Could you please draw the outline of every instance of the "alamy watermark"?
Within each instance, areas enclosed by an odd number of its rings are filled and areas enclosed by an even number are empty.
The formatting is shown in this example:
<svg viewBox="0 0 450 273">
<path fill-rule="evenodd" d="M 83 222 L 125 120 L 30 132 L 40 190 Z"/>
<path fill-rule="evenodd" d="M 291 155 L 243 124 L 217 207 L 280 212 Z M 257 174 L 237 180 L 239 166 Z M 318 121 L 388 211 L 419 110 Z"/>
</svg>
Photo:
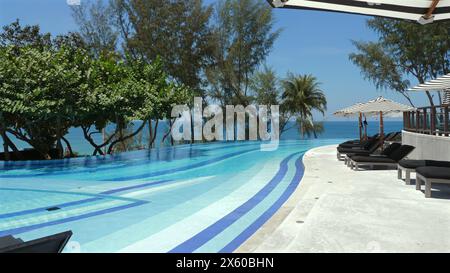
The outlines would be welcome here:
<svg viewBox="0 0 450 273">
<path fill-rule="evenodd" d="M 186 105 L 173 106 L 171 116 L 176 119 L 171 129 L 172 138 L 176 141 L 188 141 L 192 140 L 199 141 L 243 141 L 247 140 L 252 141 L 262 140 L 261 150 L 266 151 L 277 150 L 279 142 L 279 123 L 280 117 L 278 104 L 270 106 L 270 120 L 269 117 L 269 107 L 265 105 L 250 105 L 246 107 L 239 105 L 236 106 L 228 105 L 224 109 L 218 105 L 213 104 L 206 106 L 203 110 L 203 98 L 196 97 L 194 100 L 194 106 L 192 110 Z"/>
<path fill-rule="evenodd" d="M 81 0 L 66 0 L 66 3 L 71 6 L 77 6 L 81 5 Z"/>
</svg>

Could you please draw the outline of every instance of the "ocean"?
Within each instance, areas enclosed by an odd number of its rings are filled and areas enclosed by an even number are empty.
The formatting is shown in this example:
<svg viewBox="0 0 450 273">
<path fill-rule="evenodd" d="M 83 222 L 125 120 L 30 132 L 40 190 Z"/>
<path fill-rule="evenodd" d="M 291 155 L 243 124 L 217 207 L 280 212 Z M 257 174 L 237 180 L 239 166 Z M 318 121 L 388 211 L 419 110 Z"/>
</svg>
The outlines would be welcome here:
<svg viewBox="0 0 450 273">
<path fill-rule="evenodd" d="M 358 121 L 325 121 L 324 126 L 325 130 L 323 134 L 319 135 L 317 139 L 354 139 L 359 137 Z M 74 151 L 81 155 L 88 155 L 92 154 L 93 150 L 92 146 L 84 139 L 82 131 L 80 128 L 72 128 L 66 136 L 66 137 L 70 142 Z M 294 126 L 291 129 L 283 133 L 280 138 L 283 140 L 292 140 L 301 139 L 298 127 Z M 164 123 L 160 123 L 157 136 L 155 143 L 157 147 L 168 145 L 168 143 L 163 144 L 161 143 L 163 136 L 168 131 L 168 125 Z M 385 121 L 385 132 L 401 131 L 403 126 L 402 121 Z M 368 134 L 371 135 L 376 134 L 379 130 L 379 123 L 376 121 L 369 121 L 368 130 Z M 26 143 L 18 140 L 11 137 L 11 138 L 19 149 L 30 148 L 30 146 Z M 148 126 L 143 130 L 142 137 L 143 143 L 147 143 L 148 135 Z M 100 143 L 102 137 L 100 133 L 94 136 L 98 143 Z M 0 151 L 3 152 L 3 144 L 0 137 Z M 112 126 L 108 129 L 113 130 Z M 290 124 L 289 127 L 294 124 Z"/>
</svg>

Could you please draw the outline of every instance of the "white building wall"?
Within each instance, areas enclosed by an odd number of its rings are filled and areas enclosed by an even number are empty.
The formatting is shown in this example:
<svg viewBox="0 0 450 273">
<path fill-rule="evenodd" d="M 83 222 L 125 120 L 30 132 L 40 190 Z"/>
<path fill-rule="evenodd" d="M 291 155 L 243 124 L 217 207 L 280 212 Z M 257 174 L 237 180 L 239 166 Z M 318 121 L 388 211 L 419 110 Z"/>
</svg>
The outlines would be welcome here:
<svg viewBox="0 0 450 273">
<path fill-rule="evenodd" d="M 402 140 L 403 144 L 407 145 L 411 145 L 417 148 L 407 157 L 410 159 L 424 159 L 435 160 L 450 161 L 450 137 L 436 136 L 420 134 L 410 132 L 402 131 Z"/>
</svg>

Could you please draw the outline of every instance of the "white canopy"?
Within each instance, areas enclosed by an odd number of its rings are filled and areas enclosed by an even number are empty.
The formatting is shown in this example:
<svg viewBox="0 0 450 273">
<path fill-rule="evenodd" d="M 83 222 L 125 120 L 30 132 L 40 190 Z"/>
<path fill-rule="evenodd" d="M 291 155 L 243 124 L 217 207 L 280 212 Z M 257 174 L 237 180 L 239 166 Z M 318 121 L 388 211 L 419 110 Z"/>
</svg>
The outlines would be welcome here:
<svg viewBox="0 0 450 273">
<path fill-rule="evenodd" d="M 447 89 L 450 89 L 450 73 L 446 75 L 433 80 L 431 80 L 423 84 L 420 84 L 408 90 L 411 91 L 443 91 Z"/>
<path fill-rule="evenodd" d="M 378 115 L 381 111 L 384 115 L 391 116 L 397 116 L 395 114 L 412 111 L 416 109 L 410 106 L 398 103 L 388 99 L 382 97 L 378 97 L 377 99 L 364 103 L 358 103 L 352 106 L 343 109 L 334 113 L 334 115 L 347 117 L 352 116 L 356 116 L 360 114 L 371 115 Z"/>
<path fill-rule="evenodd" d="M 267 0 L 273 7 L 282 8 L 304 9 L 321 10 L 341 12 L 386 17 L 410 20 L 417 21 L 423 24 L 429 23 L 436 21 L 450 19 L 450 0 L 372 0 L 368 1 L 360 0 Z"/>
<path fill-rule="evenodd" d="M 360 135 L 362 139 L 362 115 L 369 115 L 374 116 L 379 115 L 380 121 L 380 135 L 383 136 L 384 134 L 384 125 L 383 116 L 397 117 L 401 113 L 411 111 L 415 111 L 415 108 L 402 104 L 393 101 L 382 97 L 378 97 L 377 99 L 364 103 L 358 103 L 352 106 L 343 109 L 334 113 L 334 115 L 347 117 L 354 116 L 359 116 L 360 126 L 359 125 Z M 367 138 L 367 128 L 365 125 L 365 134 Z"/>
<path fill-rule="evenodd" d="M 443 100 L 443 104 L 450 104 L 450 74 L 445 75 L 434 80 L 431 80 L 423 84 L 420 84 L 408 90 L 409 91 L 441 91 L 444 93 L 442 94 Z"/>
</svg>

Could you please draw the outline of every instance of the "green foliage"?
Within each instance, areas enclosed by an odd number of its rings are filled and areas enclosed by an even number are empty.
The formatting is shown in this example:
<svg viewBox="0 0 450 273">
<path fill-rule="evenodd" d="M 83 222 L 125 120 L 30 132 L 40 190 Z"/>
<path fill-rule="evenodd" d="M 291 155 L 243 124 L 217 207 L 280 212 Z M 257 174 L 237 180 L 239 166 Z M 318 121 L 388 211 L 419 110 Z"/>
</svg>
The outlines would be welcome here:
<svg viewBox="0 0 450 273">
<path fill-rule="evenodd" d="M 414 78 L 421 84 L 428 80 L 450 72 L 450 65 L 448 56 L 450 48 L 450 37 L 447 32 L 450 27 L 450 23 L 446 22 L 440 22 L 427 25 L 421 25 L 408 21 L 382 18 L 375 18 L 367 21 L 368 27 L 378 34 L 380 40 L 373 42 L 353 41 L 358 52 L 350 54 L 350 60 L 360 67 L 365 78 L 371 80 L 379 89 L 386 88 L 394 90 L 402 94 L 412 103 L 406 91 L 411 84 L 409 79 Z M 434 103 L 429 93 L 430 103 Z"/>
<path fill-rule="evenodd" d="M 234 105 L 241 104 L 245 106 L 249 104 L 251 99 L 249 96 L 251 80 L 253 74 L 269 53 L 276 39 L 280 35 L 280 30 L 273 31 L 274 20 L 272 10 L 267 4 L 262 1 L 254 0 L 225 0 L 219 2 L 216 9 L 215 32 L 215 50 L 213 56 L 213 65 L 207 69 L 206 75 L 211 87 L 210 96 L 219 101 L 224 105 Z"/>
<path fill-rule="evenodd" d="M 324 114 L 327 108 L 327 103 L 326 98 L 323 92 L 320 88 L 320 84 L 314 76 L 310 75 L 299 75 L 289 74 L 287 79 L 283 81 L 283 92 L 282 96 L 283 100 L 283 106 L 285 107 L 286 111 L 302 119 L 312 117 L 313 113 L 313 110 L 319 111 L 320 113 Z"/>
<path fill-rule="evenodd" d="M 187 103 L 189 89 L 167 81 L 167 75 L 163 70 L 161 62 L 157 60 L 150 65 L 141 60 L 122 60 L 113 54 L 103 55 L 94 61 L 89 71 L 88 92 L 78 103 L 78 125 L 82 127 L 86 139 L 95 147 L 96 153 L 103 154 L 102 148 L 108 146 L 108 153 L 112 152 L 115 145 L 137 135 L 144 128 L 145 122 L 130 134 L 123 133 L 133 126 L 133 121 L 140 120 L 145 121 L 152 118 L 161 119 L 167 118 L 172 105 Z M 93 134 L 98 134 L 105 130 L 106 126 L 111 123 L 115 124 L 116 128 L 101 144 L 94 143 Z"/>
<path fill-rule="evenodd" d="M 41 34 L 39 26 L 29 26 L 21 27 L 19 20 L 17 20 L 11 24 L 3 27 L 3 30 L 0 34 L 0 46 L 3 47 L 12 45 L 18 47 L 28 46 L 32 46 L 38 49 L 42 49 L 46 47 L 50 47 L 52 43 L 50 34 Z"/>
<path fill-rule="evenodd" d="M 165 69 L 176 81 L 199 91 L 203 87 L 204 83 L 201 78 L 201 72 L 208 63 L 208 59 L 212 50 L 212 46 L 210 43 L 212 32 L 209 26 L 209 22 L 212 12 L 211 6 L 204 6 L 202 0 L 173 0 L 169 1 L 147 0 L 120 1 L 125 10 L 132 27 L 132 34 L 128 38 L 128 45 L 134 53 L 143 56 L 148 60 L 153 61 L 159 57 L 163 59 Z"/>
<path fill-rule="evenodd" d="M 114 50 L 117 46 L 119 40 L 123 41 L 122 52 L 136 59 L 143 59 L 148 63 L 161 59 L 165 70 L 172 79 L 193 89 L 198 95 L 202 95 L 205 83 L 201 76 L 205 67 L 209 62 L 212 49 L 211 39 L 212 31 L 209 25 L 213 7 L 203 5 L 203 0 L 173 0 L 169 1 L 149 0 L 110 0 L 106 5 L 104 1 L 98 0 L 92 4 L 86 3 L 73 9 L 73 14 L 87 43 L 97 52 Z"/>
<path fill-rule="evenodd" d="M 297 125 L 299 129 L 301 137 L 304 138 L 310 138 L 312 137 L 317 138 L 319 134 L 323 134 L 325 130 L 323 122 L 314 122 L 312 118 L 310 117 L 308 118 L 303 118 L 297 119 Z"/>
<path fill-rule="evenodd" d="M 295 118 L 302 137 L 310 137 L 312 133 L 316 139 L 317 137 L 317 133 L 321 133 L 324 131 L 323 124 L 314 122 L 313 117 L 313 111 L 317 111 L 324 115 L 327 108 L 327 101 L 323 92 L 320 88 L 320 84 L 314 76 L 310 75 L 296 75 L 289 72 L 287 79 L 284 80 L 282 84 L 283 88 L 281 109 L 282 113 L 289 113 L 284 115 Z"/>
<path fill-rule="evenodd" d="M 324 131 L 323 124 L 319 123 L 313 121 L 313 111 L 317 111 L 323 114 L 325 113 L 327 103 L 326 98 L 316 78 L 310 75 L 297 75 L 289 73 L 286 79 L 280 81 L 273 70 L 267 66 L 263 69 L 253 75 L 251 88 L 253 92 L 252 102 L 265 105 L 280 105 L 280 132 L 281 134 L 291 128 L 286 126 L 291 119 L 295 119 L 301 135 L 310 137 L 312 133 L 315 137 Z"/>
<path fill-rule="evenodd" d="M 254 101 L 258 104 L 263 105 L 279 105 L 279 80 L 274 70 L 268 66 L 264 66 L 262 70 L 255 73 L 251 79 L 251 83 L 250 88 L 253 92 Z"/>
<path fill-rule="evenodd" d="M 99 55 L 105 52 L 110 52 L 115 50 L 117 46 L 119 37 L 119 33 L 115 23 L 115 12 L 112 6 L 107 4 L 102 0 L 97 0 L 90 3 L 83 3 L 82 5 L 72 6 L 72 13 L 75 20 L 79 26 L 82 37 L 92 53 Z"/>
<path fill-rule="evenodd" d="M 64 48 L 56 51 L 40 50 L 28 47 L 17 48 L 12 46 L 1 48 L 0 59 L 0 110 L 5 118 L 10 133 L 22 140 L 27 142 L 48 158 L 48 154 L 58 136 L 66 134 L 71 125 L 69 117 L 72 110 L 71 106 L 76 99 L 77 88 L 81 81 L 81 74 L 75 64 L 72 52 Z"/>
<path fill-rule="evenodd" d="M 41 153 L 43 158 L 50 159 L 50 150 L 62 145 L 56 146 L 71 127 L 81 127 L 87 140 L 95 149 L 95 153 L 103 153 L 102 148 L 108 146 L 108 153 L 113 152 L 114 146 L 138 135 L 143 128 L 143 125 L 129 133 L 132 123 L 137 120 L 145 121 L 152 118 L 167 118 L 172 105 L 187 103 L 191 92 L 188 88 L 170 82 L 159 59 L 149 64 L 142 60 L 129 58 L 125 59 L 113 52 L 105 52 L 93 58 L 85 49 L 83 42 L 76 33 L 58 37 L 45 46 L 36 46 L 35 41 L 41 41 L 38 28 L 27 27 L 22 28 L 13 24 L 14 31 L 8 31 L 8 35 L 0 35 L 0 40 L 3 45 L 0 49 L 0 108 L 2 128 L 19 139 L 25 141 Z M 93 135 L 102 132 L 108 124 L 116 124 L 116 130 L 101 145 L 94 142 Z M 25 37 L 23 41 L 16 37 Z"/>
</svg>

